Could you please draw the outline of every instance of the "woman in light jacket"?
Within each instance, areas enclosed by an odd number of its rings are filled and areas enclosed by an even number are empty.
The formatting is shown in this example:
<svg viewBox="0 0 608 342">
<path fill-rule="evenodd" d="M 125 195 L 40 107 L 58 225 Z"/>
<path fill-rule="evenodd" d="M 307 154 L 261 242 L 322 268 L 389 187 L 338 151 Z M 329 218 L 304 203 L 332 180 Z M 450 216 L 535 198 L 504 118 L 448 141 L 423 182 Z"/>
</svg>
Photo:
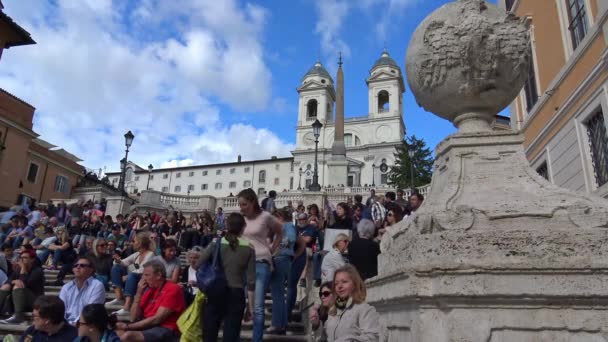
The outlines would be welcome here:
<svg viewBox="0 0 608 342">
<path fill-rule="evenodd" d="M 346 263 L 344 256 L 346 254 L 349 242 L 349 237 L 345 234 L 338 234 L 335 238 L 333 245 L 333 249 L 323 258 L 321 269 L 322 282 L 333 281 L 335 270 L 345 265 Z"/>
<path fill-rule="evenodd" d="M 353 341 L 364 342 L 376 342 L 380 340 L 380 329 L 379 316 L 375 308 L 365 302 L 366 296 L 366 291 L 365 286 L 357 270 L 351 265 L 346 265 L 335 270 L 334 283 L 334 290 L 336 302 L 329 312 L 329 315 L 325 326 L 325 330 L 328 342 L 349 342 Z"/>
</svg>

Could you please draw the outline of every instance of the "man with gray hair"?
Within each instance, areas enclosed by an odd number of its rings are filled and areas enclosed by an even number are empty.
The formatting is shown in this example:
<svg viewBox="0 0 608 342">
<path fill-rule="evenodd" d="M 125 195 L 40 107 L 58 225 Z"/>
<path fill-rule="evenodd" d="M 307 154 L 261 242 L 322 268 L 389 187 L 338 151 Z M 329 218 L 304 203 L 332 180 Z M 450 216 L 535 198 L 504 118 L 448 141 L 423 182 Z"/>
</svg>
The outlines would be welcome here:
<svg viewBox="0 0 608 342">
<path fill-rule="evenodd" d="M 381 251 L 378 243 L 373 240 L 373 238 L 376 233 L 376 227 L 373 221 L 367 219 L 363 219 L 358 223 L 357 228 L 359 238 L 352 241 L 349 246 L 349 261 L 359 272 L 363 280 L 376 276 L 378 272 L 377 258 Z"/>
<path fill-rule="evenodd" d="M 117 332 L 121 340 L 126 342 L 175 341 L 179 339 L 179 330 L 176 323 L 180 315 L 185 309 L 185 304 L 182 289 L 176 284 L 166 279 L 166 272 L 164 264 L 156 258 L 144 263 L 142 276 L 137 288 L 130 314 L 132 323 L 117 323 Z"/>
</svg>

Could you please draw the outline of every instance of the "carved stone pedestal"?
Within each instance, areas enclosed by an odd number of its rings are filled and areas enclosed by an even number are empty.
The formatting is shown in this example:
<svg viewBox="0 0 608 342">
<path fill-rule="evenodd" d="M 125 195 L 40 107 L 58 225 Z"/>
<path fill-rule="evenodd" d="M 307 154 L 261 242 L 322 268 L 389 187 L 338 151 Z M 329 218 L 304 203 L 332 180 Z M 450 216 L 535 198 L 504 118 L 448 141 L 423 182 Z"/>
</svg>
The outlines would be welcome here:
<svg viewBox="0 0 608 342">
<path fill-rule="evenodd" d="M 368 302 L 377 308 L 389 342 L 508 341 L 527 342 L 608 341 L 608 282 L 608 202 L 600 198 L 555 187 L 530 169 L 522 147 L 522 137 L 514 132 L 493 132 L 489 125 L 494 115 L 513 100 L 522 87 L 529 63 L 528 30 L 523 21 L 482 0 L 457 0 L 441 7 L 422 22 L 414 34 L 408 50 L 407 73 L 410 86 L 418 102 L 426 109 L 453 122 L 460 131 L 438 144 L 430 194 L 414 215 L 390 228 L 383 238 L 379 260 L 379 275 L 368 282 Z"/>
<path fill-rule="evenodd" d="M 382 242 L 383 251 L 379 259 L 380 276 L 369 281 L 368 301 L 379 310 L 390 342 L 495 341 L 608 341 L 603 334 L 603 327 L 608 328 L 608 206 L 606 201 L 586 194 L 575 193 L 553 186 L 528 167 L 521 144 L 521 136 L 515 133 L 484 132 L 452 135 L 437 147 L 436 168 L 430 194 L 414 216 L 391 229 Z"/>
</svg>

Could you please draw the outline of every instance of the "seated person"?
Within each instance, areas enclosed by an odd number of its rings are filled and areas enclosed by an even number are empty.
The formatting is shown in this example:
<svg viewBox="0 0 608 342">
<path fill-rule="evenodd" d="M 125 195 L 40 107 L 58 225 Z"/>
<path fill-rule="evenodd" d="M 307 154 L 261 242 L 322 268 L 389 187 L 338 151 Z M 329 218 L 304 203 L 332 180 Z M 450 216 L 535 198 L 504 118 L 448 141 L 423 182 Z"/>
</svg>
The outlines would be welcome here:
<svg viewBox="0 0 608 342">
<path fill-rule="evenodd" d="M 6 238 L 6 242 L 10 242 L 15 250 L 20 247 L 25 238 L 30 238 L 33 236 L 33 232 L 32 227 L 28 225 L 28 219 L 24 217 L 19 217 L 17 221 L 17 228 L 12 230 Z"/>
<path fill-rule="evenodd" d="M 165 267 L 166 272 L 167 272 L 166 276 L 168 280 L 177 283 L 179 282 L 181 270 L 181 264 L 179 259 L 177 256 L 177 242 L 171 239 L 167 239 L 162 247 L 161 251 L 161 255 L 156 258 L 162 262 Z"/>
<path fill-rule="evenodd" d="M 79 257 L 73 265 L 74 279 L 64 285 L 61 289 L 59 296 L 65 305 L 65 318 L 70 324 L 75 325 L 78 320 L 85 305 L 90 304 L 104 304 L 106 295 L 105 289 L 103 284 L 93 276 L 95 271 L 92 261 L 86 257 Z"/>
<path fill-rule="evenodd" d="M 37 261 L 36 252 L 32 249 L 24 249 L 20 255 L 20 260 L 17 266 L 8 282 L 0 287 L 0 307 L 4 307 L 5 302 L 11 294 L 10 299 L 14 307 L 14 314 L 8 319 L 0 321 L 3 324 L 14 324 L 21 323 L 24 319 L 23 313 L 32 310 L 35 299 L 44 294 L 44 287 L 45 281 L 42 269 Z"/>
<path fill-rule="evenodd" d="M 95 277 L 100 280 L 106 287 L 109 283 L 111 271 L 113 264 L 113 256 L 107 252 L 107 248 L 108 244 L 104 238 L 98 238 L 94 240 L 92 250 L 85 256 L 92 261 L 94 267 L 95 273 Z"/>
<path fill-rule="evenodd" d="M 12 275 L 13 263 L 15 263 L 12 245 L 7 243 L 0 246 L 0 267 L 6 274 L 9 278 Z M 0 286 L 2 285 L 4 284 L 0 284 Z"/>
<path fill-rule="evenodd" d="M 173 341 L 179 339 L 179 330 L 176 323 L 180 315 L 185 309 L 184 297 L 181 288 L 176 284 L 166 279 L 166 271 L 163 264 L 158 260 L 151 260 L 143 265 L 143 276 L 139 283 L 130 314 L 132 323 L 117 323 L 118 334 L 122 341 L 127 342 Z"/>
<path fill-rule="evenodd" d="M 115 263 L 111 270 L 111 279 L 115 294 L 115 299 L 106 305 L 124 305 L 123 308 L 117 311 L 117 315 L 129 315 L 134 296 L 137 290 L 137 285 L 141 278 L 143 270 L 142 265 L 155 256 L 152 250 L 154 245 L 150 237 L 149 233 L 140 233 L 135 237 L 134 245 L 138 251 L 123 259 L 115 253 L 114 257 Z"/>
<path fill-rule="evenodd" d="M 117 319 L 116 315 L 112 314 L 108 315 L 106 308 L 101 304 L 89 304 L 84 307 L 79 320 L 77 323 L 78 333 L 78 338 L 73 341 L 76 342 L 121 342 L 114 330 Z"/>
<path fill-rule="evenodd" d="M 45 264 L 51 252 L 49 246 L 54 243 L 57 239 L 52 228 L 50 227 L 45 228 L 40 241 L 36 241 L 33 243 L 33 247 L 36 251 L 37 256 L 42 264 Z M 40 239 L 35 239 L 38 240 Z"/>
<path fill-rule="evenodd" d="M 33 325 L 27 328 L 19 340 L 21 342 L 61 342 L 72 341 L 78 336 L 77 329 L 69 324 L 64 320 L 65 308 L 64 303 L 56 296 L 39 296 L 33 304 Z"/>
<path fill-rule="evenodd" d="M 2 227 L 2 231 L 0 234 L 0 243 L 4 244 L 4 243 L 9 235 L 14 231 L 18 229 L 19 221 L 22 216 L 18 215 L 14 215 L 16 216 L 12 216 L 6 226 Z"/>
</svg>

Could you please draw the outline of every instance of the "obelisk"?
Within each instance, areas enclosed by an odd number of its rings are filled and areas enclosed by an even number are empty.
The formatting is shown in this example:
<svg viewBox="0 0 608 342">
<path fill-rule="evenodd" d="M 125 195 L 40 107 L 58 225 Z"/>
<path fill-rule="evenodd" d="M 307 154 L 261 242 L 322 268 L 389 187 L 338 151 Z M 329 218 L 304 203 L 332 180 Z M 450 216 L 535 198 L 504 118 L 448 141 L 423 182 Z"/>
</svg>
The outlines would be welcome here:
<svg viewBox="0 0 608 342">
<path fill-rule="evenodd" d="M 337 73 L 337 79 L 336 112 L 334 126 L 334 140 L 332 146 L 332 153 L 331 158 L 328 162 L 329 174 L 329 185 L 338 186 L 347 184 L 347 172 L 348 162 L 346 158 L 346 150 L 344 142 L 344 78 L 342 66 L 341 52 L 338 63 L 339 67 Z"/>
</svg>

